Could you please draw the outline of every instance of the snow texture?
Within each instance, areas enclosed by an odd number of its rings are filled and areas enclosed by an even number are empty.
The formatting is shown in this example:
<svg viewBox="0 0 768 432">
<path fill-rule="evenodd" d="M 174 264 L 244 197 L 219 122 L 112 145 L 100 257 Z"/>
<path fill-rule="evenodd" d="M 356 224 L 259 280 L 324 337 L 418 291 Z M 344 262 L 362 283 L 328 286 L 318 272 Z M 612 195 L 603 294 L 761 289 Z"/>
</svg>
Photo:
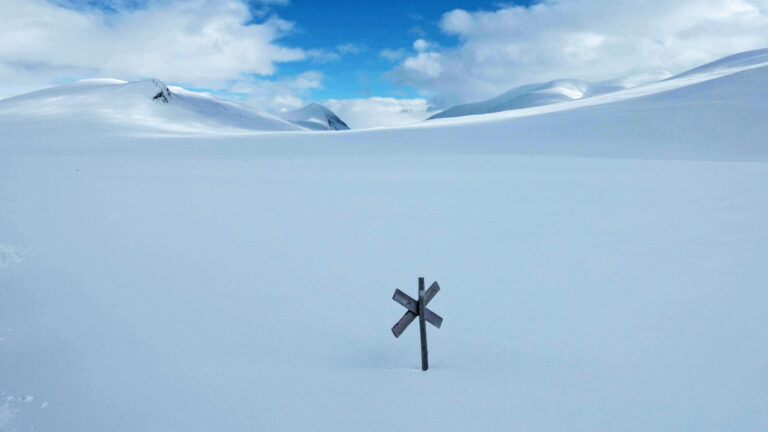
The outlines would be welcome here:
<svg viewBox="0 0 768 432">
<path fill-rule="evenodd" d="M 222 114 L 241 111 L 212 97 L 191 96 L 153 81 L 137 83 L 94 82 L 74 84 L 0 102 L 0 240 L 6 257 L 27 249 L 26 257 L 0 269 L 0 394 L 0 429 L 26 431 L 271 431 L 324 430 L 549 431 L 768 431 L 768 346 L 765 342 L 768 268 L 768 64 L 753 52 L 680 77 L 574 101 L 484 115 L 434 120 L 406 127 L 330 133 L 306 131 L 264 132 L 297 129 L 286 121 L 244 112 L 241 124 Z M 417 326 L 395 339 L 389 331 L 404 309 L 390 299 L 396 287 L 414 296 L 419 275 L 443 288 L 429 307 L 445 319 L 440 330 L 429 327 L 430 371 L 421 373 Z M 151 100 L 160 91 L 169 103 Z"/>
<path fill-rule="evenodd" d="M 18 264 L 26 257 L 27 251 L 19 249 L 13 246 L 0 244 L 0 268 L 7 267 Z"/>
</svg>

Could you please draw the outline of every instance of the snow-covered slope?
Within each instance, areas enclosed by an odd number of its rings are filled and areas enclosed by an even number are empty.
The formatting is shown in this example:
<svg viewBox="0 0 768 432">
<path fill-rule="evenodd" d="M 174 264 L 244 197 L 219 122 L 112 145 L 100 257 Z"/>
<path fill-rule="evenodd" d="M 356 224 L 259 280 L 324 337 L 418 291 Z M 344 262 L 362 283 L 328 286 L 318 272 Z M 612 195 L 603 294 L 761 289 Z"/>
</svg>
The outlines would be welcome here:
<svg viewBox="0 0 768 432">
<path fill-rule="evenodd" d="M 571 101 L 630 88 L 671 77 L 669 73 L 661 71 L 656 73 L 640 74 L 607 81 L 593 83 L 581 80 L 569 79 L 554 80 L 549 82 L 525 85 L 511 90 L 497 97 L 488 100 L 472 103 L 457 105 L 435 114 L 427 120 L 483 114 L 533 107 Z"/>
<path fill-rule="evenodd" d="M 348 130 L 349 128 L 338 116 L 329 109 L 316 103 L 312 103 L 302 108 L 279 115 L 286 120 L 311 130 Z"/>
<path fill-rule="evenodd" d="M 0 115 L 8 119 L 16 119 L 22 123 L 35 122 L 44 127 L 56 124 L 59 130 L 85 123 L 96 130 L 124 131 L 128 133 L 188 133 L 199 134 L 242 133 L 250 131 L 287 131 L 304 129 L 275 116 L 257 112 L 246 106 L 205 94 L 188 91 L 178 87 L 170 89 L 157 79 L 131 82 L 108 79 L 96 79 L 77 82 L 6 99 L 0 101 Z"/>
<path fill-rule="evenodd" d="M 623 91 L 640 87 L 639 93 L 621 93 L 618 97 L 630 94 L 648 94 L 669 89 L 669 85 L 654 86 L 654 84 L 669 80 L 673 80 L 673 86 L 686 86 L 685 78 L 696 77 L 710 78 L 751 68 L 768 63 L 768 48 L 735 54 L 674 76 L 665 71 L 633 75 L 617 79 L 593 83 L 580 80 L 565 79 L 521 86 L 489 100 L 454 106 L 432 116 L 428 120 L 495 113 L 574 101 Z M 574 108 L 566 105 L 564 109 Z"/>
<path fill-rule="evenodd" d="M 525 85 L 511 90 L 497 97 L 484 101 L 454 106 L 432 116 L 427 120 L 498 112 L 503 111 L 551 104 L 585 98 L 591 88 L 587 81 L 565 79 L 542 83 Z"/>
<path fill-rule="evenodd" d="M 768 64 L 768 49 L 759 49 L 735 54 L 695 68 L 678 75 L 674 78 L 680 78 L 690 76 L 706 74 L 727 72 L 728 71 L 737 71 L 741 69 Z"/>
</svg>

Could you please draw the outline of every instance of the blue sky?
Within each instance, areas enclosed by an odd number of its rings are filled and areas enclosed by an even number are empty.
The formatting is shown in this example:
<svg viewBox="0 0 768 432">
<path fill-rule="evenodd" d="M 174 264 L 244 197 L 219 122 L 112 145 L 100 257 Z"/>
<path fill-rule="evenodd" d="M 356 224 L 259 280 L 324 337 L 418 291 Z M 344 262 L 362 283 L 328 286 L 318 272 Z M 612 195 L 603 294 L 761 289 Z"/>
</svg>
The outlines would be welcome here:
<svg viewBox="0 0 768 432">
<path fill-rule="evenodd" d="M 447 35 L 440 31 L 438 23 L 444 13 L 457 8 L 472 10 L 495 10 L 499 2 L 483 0 L 460 1 L 456 0 L 438 0 L 406 1 L 402 0 L 378 1 L 329 0 L 325 1 L 293 0 L 289 5 L 275 7 L 276 11 L 284 18 L 296 22 L 299 28 L 297 32 L 285 39 L 300 46 L 325 48 L 331 50 L 336 46 L 353 43 L 361 49 L 360 54 L 344 56 L 341 60 L 316 67 L 325 73 L 327 87 L 313 94 L 319 99 L 364 97 L 373 95 L 399 97 L 416 95 L 415 89 L 408 86 L 397 86 L 385 75 L 393 66 L 393 62 L 380 56 L 381 50 L 404 48 L 410 50 L 415 39 L 423 39 L 445 47 L 455 46 L 458 42 L 455 36 Z M 296 73 L 309 66 L 302 63 L 280 66 L 284 73 Z"/>
<path fill-rule="evenodd" d="M 276 81 L 312 69 L 323 73 L 323 88 L 309 90 L 306 95 L 316 100 L 357 98 L 374 96 L 389 97 L 418 97 L 417 89 L 406 84 L 398 83 L 396 78 L 387 74 L 393 67 L 393 61 L 381 56 L 383 49 L 410 51 L 415 40 L 422 39 L 444 48 L 454 47 L 459 42 L 456 36 L 446 34 L 439 29 L 439 22 L 444 13 L 456 9 L 493 11 L 504 5 L 530 5 L 530 0 L 504 2 L 483 0 L 397 0 L 375 1 L 335 0 L 283 0 L 261 1 L 249 0 L 247 4 L 252 12 L 254 24 L 276 15 L 295 24 L 292 32 L 281 39 L 283 43 L 308 49 L 320 49 L 330 52 L 338 52 L 341 46 L 344 53 L 334 60 L 311 59 L 280 64 L 276 73 L 266 79 Z M 109 14 L 119 14 L 127 10 L 134 10 L 148 7 L 148 0 L 55 0 L 58 4 L 76 10 L 97 9 Z M 228 96 L 228 92 L 214 89 L 197 88 Z"/>
<path fill-rule="evenodd" d="M 664 70 L 674 74 L 736 52 L 768 47 L 768 0 L 595 0 L 547 0 L 535 3 L 474 0 L 411 1 L 293 0 L 0 0 L 0 98 L 85 78 L 107 77 L 128 80 L 156 78 L 168 83 L 241 100 L 262 110 L 277 112 L 319 101 L 335 111 L 348 123 L 358 126 L 384 126 L 424 119 L 433 111 L 459 103 L 488 99 L 519 85 L 564 78 L 575 78 L 595 81 Z"/>
</svg>

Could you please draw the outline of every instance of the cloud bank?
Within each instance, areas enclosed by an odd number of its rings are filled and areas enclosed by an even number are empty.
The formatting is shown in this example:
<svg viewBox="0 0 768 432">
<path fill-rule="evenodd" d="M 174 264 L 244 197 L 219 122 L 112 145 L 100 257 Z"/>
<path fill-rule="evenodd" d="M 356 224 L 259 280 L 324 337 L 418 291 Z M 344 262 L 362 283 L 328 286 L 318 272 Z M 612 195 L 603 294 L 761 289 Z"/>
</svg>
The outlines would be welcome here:
<svg viewBox="0 0 768 432">
<path fill-rule="evenodd" d="M 181 85 L 223 90 L 239 79 L 248 79 L 252 74 L 269 75 L 274 73 L 277 63 L 304 59 L 308 55 L 304 50 L 281 45 L 278 40 L 292 30 L 293 23 L 269 15 L 257 22 L 246 4 L 240 1 L 227 0 L 149 1 L 142 8 L 109 14 L 92 9 L 74 10 L 41 0 L 0 0 L 0 81 L 7 86 L 42 86 L 83 77 L 106 76 L 127 79 L 154 77 Z"/>
<path fill-rule="evenodd" d="M 246 103 L 272 112 L 279 112 L 301 108 L 307 104 L 305 100 L 310 90 L 324 88 L 322 83 L 324 76 L 320 71 L 307 71 L 296 76 L 272 80 L 254 78 L 240 80 L 227 90 L 232 93 L 240 94 Z"/>
<path fill-rule="evenodd" d="M 458 47 L 442 49 L 416 41 L 414 53 L 400 62 L 392 74 L 397 83 L 416 87 L 438 104 L 472 101 L 494 96 L 517 85 L 560 78 L 605 79 L 633 73 L 662 69 L 677 72 L 741 51 L 768 47 L 768 0 L 662 0 L 650 2 L 643 0 L 572 0 L 564 1 L 546 0 L 531 7 L 509 6 L 493 11 L 471 12 L 459 9 L 444 13 L 439 24 L 443 32 L 459 39 Z"/>
<path fill-rule="evenodd" d="M 333 111 L 353 129 L 376 127 L 386 127 L 418 122 L 427 118 L 432 114 L 427 100 L 420 98 L 404 99 L 377 97 L 369 98 L 347 99 L 333 99 L 321 102 L 325 106 Z"/>
</svg>

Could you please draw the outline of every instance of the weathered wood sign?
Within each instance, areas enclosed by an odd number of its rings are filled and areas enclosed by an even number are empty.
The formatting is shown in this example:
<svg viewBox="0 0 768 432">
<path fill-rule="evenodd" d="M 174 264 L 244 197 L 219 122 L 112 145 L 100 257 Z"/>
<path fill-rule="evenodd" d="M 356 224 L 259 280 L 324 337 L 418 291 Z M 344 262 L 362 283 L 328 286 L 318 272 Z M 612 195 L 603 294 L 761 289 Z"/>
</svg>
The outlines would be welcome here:
<svg viewBox="0 0 768 432">
<path fill-rule="evenodd" d="M 426 331 L 426 321 L 440 329 L 443 319 L 438 315 L 425 307 L 435 296 L 439 292 L 440 288 L 436 281 L 425 292 L 424 285 L 424 278 L 420 276 L 418 288 L 418 301 L 412 298 L 397 288 L 393 296 L 393 300 L 405 307 L 407 310 L 400 320 L 393 326 L 392 331 L 395 337 L 399 337 L 410 324 L 418 317 L 420 326 L 421 351 L 422 361 L 422 370 L 426 371 L 428 368 L 428 357 Z"/>
</svg>

